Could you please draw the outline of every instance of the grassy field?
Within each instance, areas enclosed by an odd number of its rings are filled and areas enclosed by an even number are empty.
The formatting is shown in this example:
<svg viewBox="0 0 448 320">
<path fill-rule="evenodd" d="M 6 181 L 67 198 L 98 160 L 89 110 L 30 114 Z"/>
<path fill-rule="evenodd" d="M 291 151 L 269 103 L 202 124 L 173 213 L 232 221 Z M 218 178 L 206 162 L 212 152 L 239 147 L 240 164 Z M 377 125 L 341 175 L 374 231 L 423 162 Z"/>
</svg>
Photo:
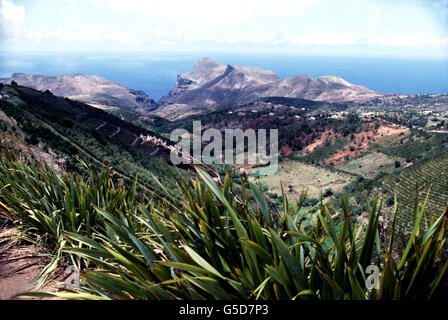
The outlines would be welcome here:
<svg viewBox="0 0 448 320">
<path fill-rule="evenodd" d="M 448 113 L 446 112 L 439 112 L 428 117 L 428 121 L 425 127 L 430 129 L 431 128 L 437 127 L 442 121 L 444 121 L 444 125 L 448 120 Z"/>
<path fill-rule="evenodd" d="M 345 171 L 363 176 L 367 178 L 374 178 L 378 174 L 382 172 L 391 173 L 395 168 L 395 161 L 399 161 L 401 166 L 405 164 L 405 159 L 402 158 L 389 156 L 385 154 L 377 152 L 373 152 L 363 156 L 341 164 L 335 167 L 338 169 Z"/>
<path fill-rule="evenodd" d="M 255 178 L 256 181 L 262 183 L 268 187 L 268 192 L 269 192 L 281 195 L 281 188 L 280 184 L 282 183 L 285 191 L 287 194 L 289 199 L 293 201 L 297 200 L 304 189 L 308 188 L 308 196 L 317 198 L 327 189 L 331 188 L 334 193 L 344 189 L 342 188 L 352 181 L 353 177 L 349 175 L 331 171 L 326 169 L 295 161 L 289 160 L 279 162 L 279 170 L 275 175 L 263 176 L 259 178 Z M 249 173 L 255 173 L 257 169 L 252 169 Z"/>
</svg>

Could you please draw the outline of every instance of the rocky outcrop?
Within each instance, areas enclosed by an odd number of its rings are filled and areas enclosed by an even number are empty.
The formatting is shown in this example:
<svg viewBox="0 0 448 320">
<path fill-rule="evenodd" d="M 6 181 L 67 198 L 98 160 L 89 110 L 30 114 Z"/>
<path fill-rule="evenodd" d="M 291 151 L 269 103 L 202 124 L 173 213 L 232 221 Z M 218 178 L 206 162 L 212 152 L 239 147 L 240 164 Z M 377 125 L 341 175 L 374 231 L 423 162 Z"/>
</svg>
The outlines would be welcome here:
<svg viewBox="0 0 448 320">
<path fill-rule="evenodd" d="M 274 72 L 257 68 L 251 68 L 239 66 L 227 66 L 206 58 L 199 60 L 191 71 L 179 74 L 176 85 L 172 88 L 168 94 L 159 101 L 160 105 L 180 104 L 206 106 L 218 104 L 225 104 L 247 102 L 262 97 L 277 96 L 281 97 L 300 98 L 311 100 L 330 102 L 361 101 L 370 99 L 381 95 L 381 94 L 361 86 L 352 84 L 338 76 L 325 76 L 318 78 L 307 76 L 297 76 L 284 79 L 280 79 Z"/>
<path fill-rule="evenodd" d="M 109 107 L 113 107 L 140 113 L 145 114 L 157 108 L 159 105 L 144 92 L 139 90 L 133 90 L 98 76 L 90 76 L 79 74 L 70 75 L 52 76 L 38 75 L 19 73 L 15 73 L 10 78 L 0 80 L 4 83 L 10 83 L 13 81 L 22 86 L 33 88 L 40 91 L 44 91 L 48 90 L 55 95 L 65 97 L 87 103 L 96 106 Z"/>
<path fill-rule="evenodd" d="M 185 93 L 199 88 L 208 82 L 218 77 L 223 74 L 226 70 L 226 65 L 219 63 L 207 58 L 203 58 L 199 60 L 191 71 L 179 74 L 177 77 L 177 81 L 174 87 L 169 91 L 167 95 L 163 97 L 159 100 L 159 104 L 170 104 L 177 99 L 178 99 Z"/>
</svg>

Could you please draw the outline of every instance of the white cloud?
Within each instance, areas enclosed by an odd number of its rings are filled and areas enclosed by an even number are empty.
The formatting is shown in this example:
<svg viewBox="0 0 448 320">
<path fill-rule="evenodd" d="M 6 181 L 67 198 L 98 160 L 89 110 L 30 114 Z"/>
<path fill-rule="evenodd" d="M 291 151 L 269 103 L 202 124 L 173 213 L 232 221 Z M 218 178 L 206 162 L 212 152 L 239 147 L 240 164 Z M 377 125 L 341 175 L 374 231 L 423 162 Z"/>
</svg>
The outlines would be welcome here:
<svg viewBox="0 0 448 320">
<path fill-rule="evenodd" d="M 380 47 L 403 48 L 444 48 L 448 46 L 448 38 L 440 39 L 430 38 L 424 39 L 416 37 L 408 36 L 397 37 L 391 36 L 375 35 L 365 40 L 364 39 L 363 43 L 368 45 Z"/>
<path fill-rule="evenodd" d="M 370 5 L 366 7 L 366 16 L 367 18 L 365 23 L 366 23 L 367 30 L 372 31 L 378 30 L 381 24 L 382 24 L 381 17 L 381 11 L 379 7 L 374 5 Z"/>
<path fill-rule="evenodd" d="M 2 0 L 0 3 L 0 39 L 13 39 L 18 37 L 24 32 L 25 18 L 25 10 L 24 6 L 20 5 L 16 5 L 10 1 Z"/>
<path fill-rule="evenodd" d="M 180 28 L 199 25 L 214 26 L 227 26 L 248 21 L 254 18 L 262 16 L 282 16 L 286 17 L 291 16 L 296 16 L 321 2 L 321 0 L 282 0 L 281 2 L 272 0 L 228 0 L 224 1 L 194 0 L 189 1 L 177 0 L 154 1 L 140 0 L 104 0 L 104 5 L 109 7 L 119 12 L 135 12 L 143 15 L 149 18 L 157 19 L 176 24 Z"/>
<path fill-rule="evenodd" d="M 243 31 L 235 33 L 241 25 L 253 19 L 262 20 L 266 17 L 296 17 L 323 0 L 283 0 L 281 4 L 273 0 L 228 0 L 224 2 L 220 2 L 205 0 L 179 1 L 109 0 L 62 0 L 66 3 L 64 21 L 55 28 L 42 29 L 36 26 L 30 28 L 26 34 L 29 40 L 43 44 L 47 41 L 54 43 L 70 43 L 87 46 L 104 45 L 136 47 L 140 45 L 153 46 L 161 45 L 166 46 L 178 46 L 184 43 L 215 43 L 232 44 L 245 42 L 249 39 L 263 43 L 267 43 L 265 35 L 261 35 L 259 39 L 254 39 L 253 33 Z M 82 15 L 79 9 L 88 7 L 94 3 L 108 13 L 112 9 L 122 20 L 117 21 L 128 21 L 131 16 L 133 24 L 124 24 L 101 18 L 96 22 L 81 19 Z"/>
<path fill-rule="evenodd" d="M 16 48 L 35 48 L 46 49 L 120 50 L 171 49 L 178 50 L 220 48 L 234 50 L 244 50 L 252 47 L 258 50 L 273 49 L 299 51 L 308 47 L 321 48 L 355 47 L 368 51 L 371 47 L 382 48 L 448 48 L 447 33 L 437 33 L 437 23 L 430 24 L 433 11 L 414 4 L 414 11 L 404 7 L 385 5 L 385 0 L 368 1 L 364 0 L 236 0 L 217 1 L 201 0 L 40 0 L 41 6 L 16 5 L 13 0 L 0 0 L 0 38 L 18 39 Z"/>
</svg>

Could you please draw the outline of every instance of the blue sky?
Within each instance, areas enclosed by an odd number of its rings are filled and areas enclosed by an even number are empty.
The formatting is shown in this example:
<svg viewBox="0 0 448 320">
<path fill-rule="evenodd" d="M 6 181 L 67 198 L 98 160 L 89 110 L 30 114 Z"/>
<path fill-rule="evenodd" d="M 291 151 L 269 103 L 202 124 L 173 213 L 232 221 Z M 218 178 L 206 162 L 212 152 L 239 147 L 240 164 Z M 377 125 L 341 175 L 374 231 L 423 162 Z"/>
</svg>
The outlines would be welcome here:
<svg viewBox="0 0 448 320">
<path fill-rule="evenodd" d="M 182 52 L 189 51 L 249 52 L 271 53 L 347 55 L 364 56 L 397 56 L 448 57 L 448 0 L 248 0 L 228 0 L 224 1 L 204 0 L 160 0 L 156 1 L 140 0 L 0 0 L 0 49 L 16 52 L 33 51 L 168 51 Z"/>
</svg>

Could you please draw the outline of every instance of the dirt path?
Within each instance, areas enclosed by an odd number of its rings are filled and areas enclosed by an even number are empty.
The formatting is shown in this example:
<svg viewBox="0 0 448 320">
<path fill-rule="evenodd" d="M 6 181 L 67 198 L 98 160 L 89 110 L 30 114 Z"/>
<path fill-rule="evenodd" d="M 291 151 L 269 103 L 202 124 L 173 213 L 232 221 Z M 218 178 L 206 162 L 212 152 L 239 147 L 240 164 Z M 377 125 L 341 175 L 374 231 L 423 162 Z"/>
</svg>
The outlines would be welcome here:
<svg viewBox="0 0 448 320">
<path fill-rule="evenodd" d="M 134 141 L 131 145 L 131 147 L 135 146 L 138 141 L 139 141 L 140 137 L 139 136 L 135 136 L 135 140 Z"/>
<path fill-rule="evenodd" d="M 330 186 L 332 186 L 345 183 L 348 181 L 341 179 L 340 179 L 336 180 L 336 181 L 324 184 L 314 184 L 312 185 L 318 188 L 324 188 Z"/>
<path fill-rule="evenodd" d="M 46 258 L 35 256 L 41 251 L 35 245 L 24 243 L 24 241 L 18 242 L 15 235 L 17 230 L 4 228 L 0 230 L 0 300 L 35 300 L 41 298 L 19 298 L 15 296 L 26 291 L 27 286 L 32 282 L 45 266 L 48 261 Z M 57 291 L 57 286 L 52 283 L 43 287 L 40 291 L 45 292 L 53 292 Z"/>
<path fill-rule="evenodd" d="M 116 131 L 109 136 L 109 138 L 111 138 L 115 136 L 119 133 L 120 133 L 121 129 L 121 127 L 118 127 Z"/>
<path fill-rule="evenodd" d="M 97 129 L 94 130 L 98 131 L 99 130 L 106 125 L 106 122 L 103 122 L 102 124 L 95 128 Z"/>
<path fill-rule="evenodd" d="M 448 134 L 448 130 L 427 130 L 423 128 L 418 128 L 418 130 L 425 131 L 431 133 L 447 134 Z"/>
<path fill-rule="evenodd" d="M 152 156 L 156 155 L 159 150 L 159 148 L 156 148 L 151 154 L 150 152 L 150 156 Z"/>
</svg>

